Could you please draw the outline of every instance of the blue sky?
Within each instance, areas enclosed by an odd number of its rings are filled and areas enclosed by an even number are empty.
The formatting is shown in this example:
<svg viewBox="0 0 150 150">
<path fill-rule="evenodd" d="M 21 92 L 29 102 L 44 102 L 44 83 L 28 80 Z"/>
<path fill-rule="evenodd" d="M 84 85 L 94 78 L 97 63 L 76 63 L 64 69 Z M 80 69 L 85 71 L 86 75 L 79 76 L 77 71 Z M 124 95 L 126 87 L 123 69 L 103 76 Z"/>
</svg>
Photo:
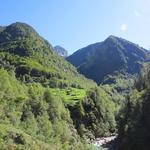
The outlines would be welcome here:
<svg viewBox="0 0 150 150">
<path fill-rule="evenodd" d="M 79 49 L 89 44 L 102 41 L 110 35 L 114 35 L 125 38 L 142 46 L 150 50 L 150 0 L 1 0 L 0 15 L 0 25 L 8 25 L 14 22 L 24 22 L 29 24 L 37 30 L 39 34 L 48 40 L 53 46 L 58 45 L 62 46 L 69 51 L 70 54 Z"/>
</svg>

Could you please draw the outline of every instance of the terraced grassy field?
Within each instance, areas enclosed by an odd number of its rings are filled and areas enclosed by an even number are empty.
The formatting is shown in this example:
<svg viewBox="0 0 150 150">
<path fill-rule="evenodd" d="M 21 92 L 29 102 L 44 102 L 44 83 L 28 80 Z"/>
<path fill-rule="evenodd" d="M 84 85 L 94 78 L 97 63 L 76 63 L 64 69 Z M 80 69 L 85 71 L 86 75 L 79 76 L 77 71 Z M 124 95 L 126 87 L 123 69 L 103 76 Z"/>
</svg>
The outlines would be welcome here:
<svg viewBox="0 0 150 150">
<path fill-rule="evenodd" d="M 80 100 L 83 100 L 84 97 L 86 97 L 86 90 L 84 89 L 71 88 L 65 89 L 53 88 L 55 89 L 51 89 L 52 94 L 54 94 L 56 96 L 62 97 L 62 98 L 66 104 L 73 105 Z"/>
</svg>

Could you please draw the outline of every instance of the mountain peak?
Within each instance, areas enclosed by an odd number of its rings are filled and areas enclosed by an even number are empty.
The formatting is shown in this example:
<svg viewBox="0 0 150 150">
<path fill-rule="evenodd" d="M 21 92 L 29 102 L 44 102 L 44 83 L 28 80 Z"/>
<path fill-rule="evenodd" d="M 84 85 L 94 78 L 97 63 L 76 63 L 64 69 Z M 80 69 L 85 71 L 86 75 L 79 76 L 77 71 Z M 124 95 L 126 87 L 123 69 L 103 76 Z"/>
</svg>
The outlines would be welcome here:
<svg viewBox="0 0 150 150">
<path fill-rule="evenodd" d="M 60 45 L 56 45 L 54 48 L 54 51 L 59 55 L 65 58 L 68 56 L 68 51 L 61 46 Z"/>
<path fill-rule="evenodd" d="M 107 37 L 109 38 L 107 39 L 111 38 L 109 39 L 119 38 L 117 36 L 111 35 Z"/>
<path fill-rule="evenodd" d="M 112 35 L 109 36 L 109 37 L 105 39 L 105 42 L 117 42 L 119 40 L 117 39 L 121 39 L 119 37 Z"/>
<path fill-rule="evenodd" d="M 17 23 L 13 23 L 6 27 L 9 28 L 13 28 L 17 30 L 22 31 L 24 30 L 30 32 L 28 31 L 32 32 L 36 32 L 33 27 L 25 23 L 21 22 L 15 22 Z"/>
<path fill-rule="evenodd" d="M 39 35 L 38 34 L 38 33 L 29 25 L 25 23 L 17 22 L 12 24 L 11 24 L 5 27 L 1 27 L 0 38 L 0 42 L 5 42 L 13 40 L 23 39 L 29 37 L 33 38 Z"/>
<path fill-rule="evenodd" d="M 1 27 L 0 30 L 0 49 L 1 49 L 10 53 L 24 57 L 27 56 L 35 55 L 35 53 L 39 53 L 43 55 L 45 54 L 43 53 L 49 53 L 49 52 L 53 53 L 52 48 L 52 46 L 43 38 L 36 32 L 34 28 L 27 24 L 26 23 L 16 22 L 5 27 Z"/>
<path fill-rule="evenodd" d="M 93 46 L 89 46 L 79 50 L 67 58 L 67 60 L 78 68 L 78 70 L 88 78 L 92 79 L 98 83 L 98 84 L 102 82 L 107 75 L 112 74 L 115 72 L 125 72 L 128 74 L 133 75 L 139 73 L 139 72 L 142 67 L 142 63 L 147 60 L 147 55 L 149 52 L 136 44 L 133 43 L 129 41 L 115 36 L 111 35 L 100 44 L 95 44 L 93 48 Z"/>
</svg>

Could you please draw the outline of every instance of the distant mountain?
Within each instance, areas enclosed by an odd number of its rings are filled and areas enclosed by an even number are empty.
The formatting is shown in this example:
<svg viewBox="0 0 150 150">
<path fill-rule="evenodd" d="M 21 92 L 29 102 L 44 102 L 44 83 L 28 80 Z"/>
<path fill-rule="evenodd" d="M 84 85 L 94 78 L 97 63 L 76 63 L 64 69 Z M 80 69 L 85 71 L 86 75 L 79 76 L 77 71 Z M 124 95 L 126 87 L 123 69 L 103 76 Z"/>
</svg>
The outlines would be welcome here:
<svg viewBox="0 0 150 150">
<path fill-rule="evenodd" d="M 54 51 L 59 55 L 65 58 L 69 55 L 68 54 L 67 50 L 66 50 L 62 47 L 58 45 L 54 47 Z"/>
<path fill-rule="evenodd" d="M 67 57 L 67 60 L 75 66 L 76 66 L 78 70 L 88 78 L 92 79 L 98 83 L 99 83 L 103 82 L 105 77 L 107 76 L 115 73 L 130 74 L 132 75 L 137 73 L 141 70 L 142 64 L 143 62 L 147 60 L 147 56 L 149 52 L 145 49 L 133 43 L 121 38 L 112 35 L 102 42 L 96 43 L 83 48 L 77 51 L 73 54 L 71 56 Z"/>
<path fill-rule="evenodd" d="M 1 32 L 6 28 L 4 26 L 0 26 L 0 32 Z"/>
</svg>

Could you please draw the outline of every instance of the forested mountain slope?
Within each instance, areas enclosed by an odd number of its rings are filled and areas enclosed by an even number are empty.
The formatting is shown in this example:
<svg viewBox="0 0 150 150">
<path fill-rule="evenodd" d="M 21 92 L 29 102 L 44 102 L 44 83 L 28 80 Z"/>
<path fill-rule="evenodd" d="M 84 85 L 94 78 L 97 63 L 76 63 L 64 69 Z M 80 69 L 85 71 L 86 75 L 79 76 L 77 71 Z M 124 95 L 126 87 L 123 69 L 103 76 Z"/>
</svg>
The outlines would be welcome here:
<svg viewBox="0 0 150 150">
<path fill-rule="evenodd" d="M 15 23 L 5 27 L 1 27 L 0 32 L 0 147 L 3 149 L 33 149 L 37 150 L 44 149 L 53 150 L 58 149 L 67 150 L 71 149 L 84 150 L 92 149 L 91 145 L 87 144 L 85 139 L 108 135 L 116 130 L 116 121 L 115 123 L 116 108 L 111 96 L 107 93 L 103 87 L 98 87 L 97 84 L 81 75 L 77 71 L 73 66 L 55 53 L 51 45 L 44 39 L 30 26 L 24 23 Z"/>
<path fill-rule="evenodd" d="M 44 39 L 38 35 L 38 34 L 33 28 L 26 24 L 22 23 L 15 23 L 11 25 L 6 27 L 4 31 L 0 33 L 0 49 L 1 51 L 0 56 L 2 65 L 6 68 L 11 67 L 9 68 L 14 67 L 15 72 L 17 77 L 28 82 L 30 82 L 30 80 L 42 82 L 43 75 L 45 77 L 45 81 L 43 81 L 43 84 L 44 84 L 51 87 L 52 86 L 66 86 L 71 84 L 77 86 L 83 85 L 84 86 L 86 84 L 81 84 L 82 82 L 88 84 L 88 86 L 93 85 L 94 85 L 94 81 L 93 84 L 92 81 L 85 79 L 83 76 L 79 75 L 74 67 L 68 63 L 62 58 L 56 55 L 51 45 Z M 47 83 L 46 79 L 48 79 Z M 57 79 L 56 83 L 55 79 Z M 30 73 L 30 78 L 29 76 Z M 83 82 L 86 81 L 88 82 Z M 79 84 L 80 81 L 80 85 Z"/>
<path fill-rule="evenodd" d="M 106 76 L 115 74 L 117 73 L 133 75 L 139 73 L 142 67 L 142 63 L 148 60 L 147 56 L 149 52 L 143 48 L 135 44 L 124 39 L 113 36 L 109 36 L 107 39 L 102 42 L 93 44 L 79 50 L 67 58 L 67 60 L 75 66 L 76 66 L 80 73 L 84 74 L 86 77 L 92 79 L 99 84 L 103 82 L 106 77 Z"/>
<path fill-rule="evenodd" d="M 130 150 L 134 149 L 139 150 L 149 150 L 150 148 L 149 140 L 150 134 L 150 87 L 150 64 L 146 65 L 137 81 L 136 86 L 134 90 L 130 95 L 127 100 L 128 100 L 128 102 L 124 109 L 123 109 L 120 121 L 119 135 L 118 140 L 119 144 L 117 149 L 122 150 Z"/>
</svg>

